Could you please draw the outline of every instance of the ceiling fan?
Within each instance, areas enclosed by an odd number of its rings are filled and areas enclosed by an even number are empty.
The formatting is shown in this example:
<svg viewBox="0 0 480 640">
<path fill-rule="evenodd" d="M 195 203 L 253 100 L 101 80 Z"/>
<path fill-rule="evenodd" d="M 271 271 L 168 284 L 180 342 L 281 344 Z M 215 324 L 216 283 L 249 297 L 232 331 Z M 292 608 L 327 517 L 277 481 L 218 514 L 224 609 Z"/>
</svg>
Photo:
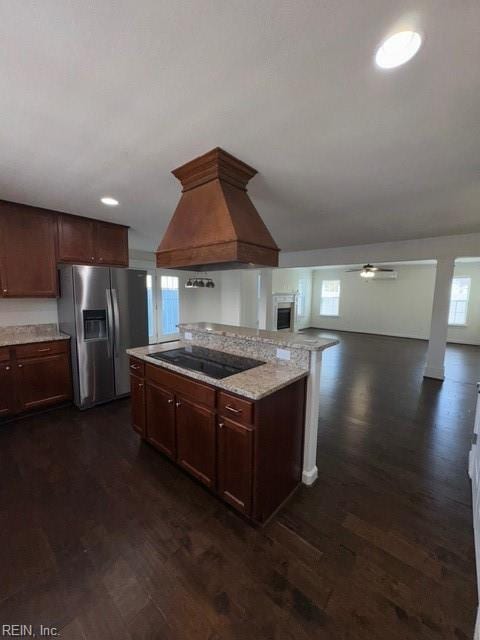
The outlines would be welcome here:
<svg viewBox="0 0 480 640">
<path fill-rule="evenodd" d="M 375 266 L 369 263 L 367 263 L 360 268 L 348 269 L 347 272 L 359 272 L 361 277 L 366 278 L 371 278 L 375 277 L 375 273 L 380 272 L 392 272 L 395 270 L 391 268 L 381 267 Z"/>
</svg>

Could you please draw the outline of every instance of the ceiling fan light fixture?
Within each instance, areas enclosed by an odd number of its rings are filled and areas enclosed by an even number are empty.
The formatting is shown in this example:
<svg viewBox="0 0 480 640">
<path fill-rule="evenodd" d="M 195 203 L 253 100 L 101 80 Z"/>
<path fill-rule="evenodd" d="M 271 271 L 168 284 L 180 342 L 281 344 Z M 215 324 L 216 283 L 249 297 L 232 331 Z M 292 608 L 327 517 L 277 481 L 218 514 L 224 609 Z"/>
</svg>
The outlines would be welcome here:
<svg viewBox="0 0 480 640">
<path fill-rule="evenodd" d="M 369 279 L 374 278 L 375 274 L 373 270 L 363 270 L 359 273 L 362 278 Z"/>
</svg>

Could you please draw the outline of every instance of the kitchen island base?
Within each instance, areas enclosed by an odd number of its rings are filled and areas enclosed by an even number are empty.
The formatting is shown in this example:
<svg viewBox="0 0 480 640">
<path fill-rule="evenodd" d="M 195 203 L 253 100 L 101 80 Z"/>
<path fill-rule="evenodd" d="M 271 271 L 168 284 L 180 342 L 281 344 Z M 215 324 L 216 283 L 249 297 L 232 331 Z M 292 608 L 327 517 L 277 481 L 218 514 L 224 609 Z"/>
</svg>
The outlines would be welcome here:
<svg viewBox="0 0 480 640">
<path fill-rule="evenodd" d="M 231 506 L 255 523 L 262 524 L 285 502 L 302 480 L 303 447 L 305 411 L 306 376 L 267 396 L 255 401 L 239 396 L 139 359 L 131 358 L 132 425 L 139 435 L 193 476 Z"/>
</svg>

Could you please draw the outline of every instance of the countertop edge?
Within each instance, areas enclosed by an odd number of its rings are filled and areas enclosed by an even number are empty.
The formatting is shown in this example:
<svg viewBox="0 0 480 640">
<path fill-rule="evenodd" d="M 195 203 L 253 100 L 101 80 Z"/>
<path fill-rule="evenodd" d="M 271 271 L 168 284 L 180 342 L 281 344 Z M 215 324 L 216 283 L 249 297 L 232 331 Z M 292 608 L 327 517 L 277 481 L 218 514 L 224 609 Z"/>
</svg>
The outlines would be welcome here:
<svg viewBox="0 0 480 640">
<path fill-rule="evenodd" d="M 10 339 L 4 340 L 0 340 L 0 347 L 8 347 L 12 346 L 33 344 L 37 343 L 54 341 L 69 340 L 71 336 L 64 334 L 55 334 L 57 335 L 34 336 L 30 336 L 23 338 Z"/>
</svg>

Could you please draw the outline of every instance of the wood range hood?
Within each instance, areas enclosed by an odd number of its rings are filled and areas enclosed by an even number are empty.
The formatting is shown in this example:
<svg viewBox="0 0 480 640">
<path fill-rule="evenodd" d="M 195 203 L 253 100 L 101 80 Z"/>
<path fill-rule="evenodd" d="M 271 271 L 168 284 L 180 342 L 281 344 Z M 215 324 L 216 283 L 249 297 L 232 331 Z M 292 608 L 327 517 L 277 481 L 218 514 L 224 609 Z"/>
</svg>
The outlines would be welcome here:
<svg viewBox="0 0 480 640">
<path fill-rule="evenodd" d="M 157 267 L 183 269 L 199 271 L 256 267 L 277 267 L 279 249 L 248 195 L 246 185 L 257 171 L 220 148 L 216 148 L 171 172 L 182 183 L 182 195 L 162 240 L 156 252 Z"/>
</svg>

